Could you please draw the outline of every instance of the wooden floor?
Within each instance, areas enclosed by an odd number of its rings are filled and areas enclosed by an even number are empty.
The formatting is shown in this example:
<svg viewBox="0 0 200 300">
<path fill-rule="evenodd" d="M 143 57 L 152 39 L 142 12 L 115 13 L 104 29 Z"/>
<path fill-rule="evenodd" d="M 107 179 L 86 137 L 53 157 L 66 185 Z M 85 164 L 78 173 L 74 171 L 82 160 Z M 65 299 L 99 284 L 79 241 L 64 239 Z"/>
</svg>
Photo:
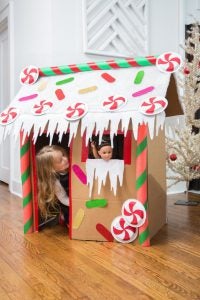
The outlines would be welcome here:
<svg viewBox="0 0 200 300">
<path fill-rule="evenodd" d="M 114 243 L 88 242 L 69 240 L 66 230 L 59 225 L 41 232 L 24 236 L 23 231 L 21 200 L 9 193 L 6 185 L 0 183 L 0 299 L 26 300 L 49 299 L 98 299 L 103 300 L 126 299 L 138 300 L 155 299 L 172 299 L 176 300 L 183 299 L 200 299 L 200 206 L 191 207 L 174 205 L 176 199 L 183 199 L 185 195 L 170 196 L 168 200 L 168 223 L 152 241 L 152 247 L 145 248 L 138 245 Z"/>
</svg>

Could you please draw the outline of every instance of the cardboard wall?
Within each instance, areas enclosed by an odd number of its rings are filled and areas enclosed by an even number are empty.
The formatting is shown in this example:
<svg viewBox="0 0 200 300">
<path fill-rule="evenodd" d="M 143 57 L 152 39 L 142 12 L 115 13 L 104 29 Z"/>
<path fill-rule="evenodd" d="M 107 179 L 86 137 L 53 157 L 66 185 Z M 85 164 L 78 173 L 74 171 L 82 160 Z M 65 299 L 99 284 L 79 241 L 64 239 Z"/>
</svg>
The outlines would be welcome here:
<svg viewBox="0 0 200 300">
<path fill-rule="evenodd" d="M 96 229 L 96 224 L 103 224 L 110 232 L 110 227 L 112 222 L 115 217 L 121 215 L 121 210 L 123 202 L 128 199 L 136 196 L 135 187 L 135 162 L 134 155 L 136 148 L 136 144 L 132 139 L 131 152 L 132 150 L 131 159 L 131 165 L 125 165 L 125 169 L 124 173 L 123 184 L 121 188 L 118 184 L 117 193 L 116 197 L 110 190 L 110 182 L 108 176 L 104 187 L 103 185 L 99 196 L 97 190 L 97 181 L 94 182 L 91 198 L 89 198 L 89 189 L 87 185 L 82 184 L 75 174 L 71 171 L 71 183 L 73 187 L 71 192 L 72 200 L 72 221 L 71 236 L 73 239 L 105 241 L 106 240 Z M 81 161 L 81 149 L 80 145 L 82 145 L 80 134 L 77 134 L 77 136 L 73 142 L 72 155 L 72 164 L 78 164 L 85 173 L 85 163 Z M 96 199 L 100 198 L 104 198 L 108 201 L 108 205 L 103 208 L 87 208 L 85 204 L 86 200 Z M 84 210 L 84 217 L 82 222 L 78 229 L 73 229 L 73 222 L 79 210 L 80 209 Z"/>
<path fill-rule="evenodd" d="M 132 135 L 131 150 L 131 165 L 125 165 L 123 184 L 123 187 L 118 186 L 116 197 L 110 190 L 110 183 L 108 177 L 106 181 L 106 185 L 102 187 L 100 195 L 97 194 L 97 181 L 94 182 L 92 197 L 89 199 L 89 193 L 88 186 L 81 183 L 75 174 L 71 171 L 71 183 L 73 187 L 71 191 L 72 203 L 72 219 L 71 238 L 74 239 L 86 240 L 107 241 L 96 229 L 96 225 L 100 223 L 106 227 L 109 231 L 113 219 L 121 214 L 122 205 L 126 199 L 136 198 L 136 191 L 135 186 L 136 176 L 135 172 L 136 168 L 136 143 Z M 164 133 L 160 130 L 159 136 L 152 140 L 148 137 L 148 192 L 149 214 L 149 221 L 150 237 L 153 237 L 166 222 L 166 195 L 165 162 Z M 72 146 L 72 164 L 78 164 L 85 173 L 85 163 L 81 161 L 81 149 L 80 145 L 82 144 L 80 134 L 77 134 Z M 88 209 L 85 205 L 85 201 L 99 198 L 104 198 L 108 200 L 108 205 L 103 208 L 92 208 Z M 76 229 L 73 228 L 73 222 L 80 209 L 84 211 L 84 215 L 81 225 Z"/>
<path fill-rule="evenodd" d="M 166 190 L 166 161 L 165 142 L 165 138 L 164 131 L 160 129 L 158 136 L 155 136 L 153 140 L 148 137 L 148 193 L 149 215 L 149 222 L 150 238 L 152 238 L 162 227 L 166 223 L 167 219 L 166 210 L 166 197 L 167 199 Z"/>
</svg>

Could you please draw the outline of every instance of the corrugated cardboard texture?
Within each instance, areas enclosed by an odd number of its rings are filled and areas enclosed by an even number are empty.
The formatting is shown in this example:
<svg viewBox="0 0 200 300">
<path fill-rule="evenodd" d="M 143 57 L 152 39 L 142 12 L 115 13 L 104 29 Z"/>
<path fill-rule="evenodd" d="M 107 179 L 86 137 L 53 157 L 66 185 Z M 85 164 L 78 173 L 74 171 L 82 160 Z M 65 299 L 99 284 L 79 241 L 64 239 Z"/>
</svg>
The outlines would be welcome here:
<svg viewBox="0 0 200 300">
<path fill-rule="evenodd" d="M 159 135 L 152 140 L 148 137 L 148 194 L 149 212 L 148 217 L 149 215 L 149 220 L 150 238 L 154 236 L 162 227 L 166 222 L 166 162 L 165 143 L 165 139 L 164 132 L 160 130 Z"/>
</svg>

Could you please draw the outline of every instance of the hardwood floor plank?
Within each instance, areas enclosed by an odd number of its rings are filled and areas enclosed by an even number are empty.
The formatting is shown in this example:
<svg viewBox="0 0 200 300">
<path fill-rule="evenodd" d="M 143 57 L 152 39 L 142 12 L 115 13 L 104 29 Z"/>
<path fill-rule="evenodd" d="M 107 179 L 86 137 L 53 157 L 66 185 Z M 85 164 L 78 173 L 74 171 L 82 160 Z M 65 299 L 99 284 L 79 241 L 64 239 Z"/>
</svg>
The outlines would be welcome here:
<svg viewBox="0 0 200 300">
<path fill-rule="evenodd" d="M 175 200 L 183 199 L 185 195 L 172 195 L 168 197 L 168 222 L 152 240 L 152 246 L 148 248 L 142 247 L 137 243 L 133 244 L 126 244 L 69 240 L 67 229 L 59 225 L 51 228 L 47 228 L 39 233 L 29 234 L 24 236 L 23 232 L 21 199 L 9 193 L 6 185 L 0 183 L 1 206 L 0 215 L 0 300 L 10 299 L 15 300 L 60 299 L 67 300 L 76 299 L 99 300 L 103 299 L 118 300 L 161 300 L 188 300 L 200 300 L 200 229 L 200 206 L 190 207 L 174 205 Z"/>
</svg>

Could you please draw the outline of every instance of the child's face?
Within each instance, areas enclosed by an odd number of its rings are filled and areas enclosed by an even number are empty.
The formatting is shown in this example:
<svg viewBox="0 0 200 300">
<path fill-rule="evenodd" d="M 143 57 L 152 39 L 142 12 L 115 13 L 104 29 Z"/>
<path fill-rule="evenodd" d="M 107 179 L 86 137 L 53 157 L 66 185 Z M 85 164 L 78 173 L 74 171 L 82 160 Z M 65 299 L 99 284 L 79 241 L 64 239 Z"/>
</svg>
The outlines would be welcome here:
<svg viewBox="0 0 200 300">
<path fill-rule="evenodd" d="M 112 157 L 112 147 L 108 145 L 106 146 L 101 147 L 99 151 L 98 152 L 98 153 L 102 159 L 106 160 L 107 161 L 111 159 Z"/>
<path fill-rule="evenodd" d="M 56 172 L 60 173 L 65 172 L 66 172 L 69 167 L 69 162 L 68 157 L 67 157 L 60 151 L 54 151 L 53 156 L 53 166 Z"/>
</svg>

